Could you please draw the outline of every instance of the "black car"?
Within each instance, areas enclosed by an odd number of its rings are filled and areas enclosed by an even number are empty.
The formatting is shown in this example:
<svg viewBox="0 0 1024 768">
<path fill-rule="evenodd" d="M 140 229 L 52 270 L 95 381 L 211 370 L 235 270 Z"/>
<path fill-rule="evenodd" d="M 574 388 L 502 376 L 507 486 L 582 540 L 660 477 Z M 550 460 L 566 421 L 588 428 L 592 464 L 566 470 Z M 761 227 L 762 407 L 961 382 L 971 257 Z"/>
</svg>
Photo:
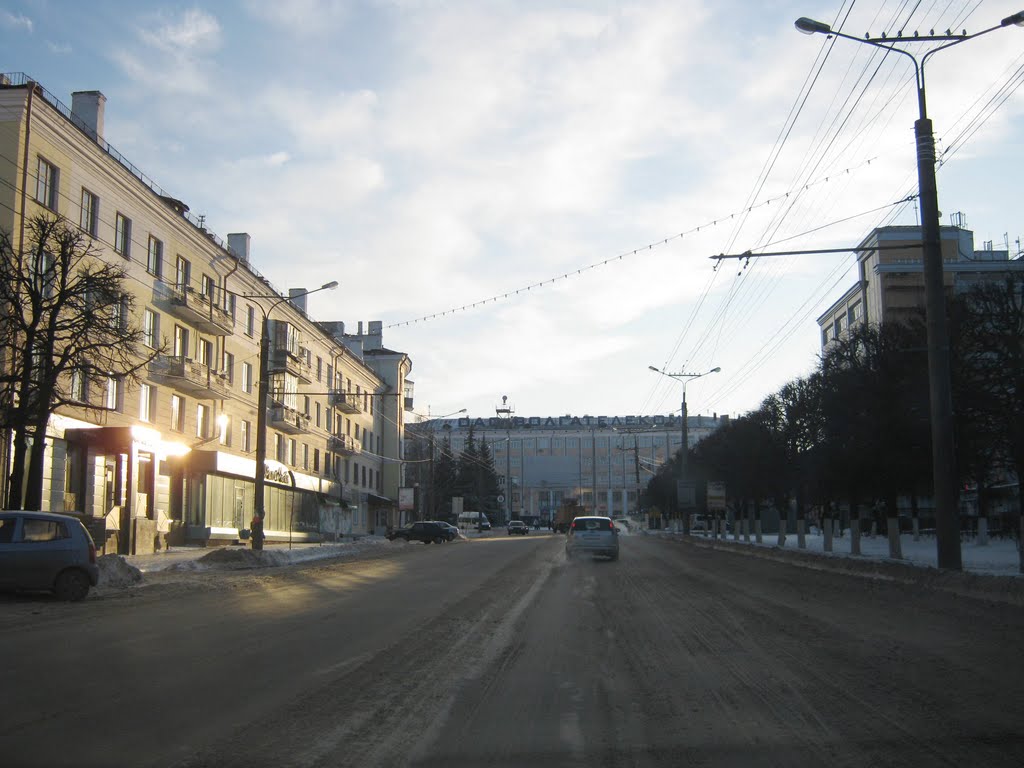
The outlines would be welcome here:
<svg viewBox="0 0 1024 768">
<path fill-rule="evenodd" d="M 518 534 L 521 535 L 527 535 L 529 529 L 525 522 L 517 520 L 513 520 L 508 523 L 507 530 L 508 535 Z"/>
<path fill-rule="evenodd" d="M 405 527 L 394 530 L 386 536 L 390 540 L 403 539 L 407 541 L 420 541 L 426 543 L 442 543 L 451 540 L 450 532 L 440 523 L 433 521 L 419 521 Z"/>
</svg>

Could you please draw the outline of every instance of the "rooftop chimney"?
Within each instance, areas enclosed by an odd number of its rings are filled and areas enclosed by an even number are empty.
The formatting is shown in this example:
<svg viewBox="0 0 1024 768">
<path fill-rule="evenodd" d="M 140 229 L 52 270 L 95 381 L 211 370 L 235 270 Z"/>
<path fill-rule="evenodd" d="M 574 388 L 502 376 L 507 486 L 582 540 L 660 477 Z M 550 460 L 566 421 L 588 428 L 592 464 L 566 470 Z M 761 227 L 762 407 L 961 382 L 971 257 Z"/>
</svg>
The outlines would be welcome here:
<svg viewBox="0 0 1024 768">
<path fill-rule="evenodd" d="M 290 303 L 304 313 L 306 312 L 306 299 L 308 294 L 306 289 L 302 288 L 291 288 L 289 291 L 289 299 Z"/>
<path fill-rule="evenodd" d="M 365 349 L 370 350 L 379 349 L 383 349 L 382 334 L 382 321 L 369 321 L 368 324 L 367 338 L 365 344 Z"/>
<path fill-rule="evenodd" d="M 242 262 L 248 264 L 250 260 L 250 248 L 251 238 L 248 233 L 230 233 L 228 236 L 228 250 L 235 254 Z"/>
<path fill-rule="evenodd" d="M 104 128 L 104 109 L 106 98 L 100 91 L 93 90 L 72 92 L 72 113 L 77 119 L 79 124 L 89 136 L 99 143 L 102 143 Z"/>
</svg>

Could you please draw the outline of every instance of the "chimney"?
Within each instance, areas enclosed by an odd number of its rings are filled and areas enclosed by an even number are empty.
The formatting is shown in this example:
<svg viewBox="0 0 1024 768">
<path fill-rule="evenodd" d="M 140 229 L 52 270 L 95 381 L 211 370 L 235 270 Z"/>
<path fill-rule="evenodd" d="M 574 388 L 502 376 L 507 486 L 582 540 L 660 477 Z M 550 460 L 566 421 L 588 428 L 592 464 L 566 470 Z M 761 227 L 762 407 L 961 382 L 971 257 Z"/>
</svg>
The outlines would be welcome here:
<svg viewBox="0 0 1024 768">
<path fill-rule="evenodd" d="M 368 324 L 367 338 L 364 346 L 368 350 L 383 349 L 382 336 L 382 321 L 369 321 Z"/>
<path fill-rule="evenodd" d="M 86 133 L 98 143 L 103 143 L 104 123 L 104 108 L 106 97 L 99 91 L 78 91 L 72 93 L 72 112 L 80 127 L 84 129 Z"/>
<path fill-rule="evenodd" d="M 357 328 L 357 336 L 362 336 L 363 334 L 363 323 L 362 321 L 358 321 Z"/>
<path fill-rule="evenodd" d="M 250 250 L 251 238 L 248 233 L 230 233 L 228 236 L 228 250 L 238 257 L 240 261 L 248 264 L 250 260 Z"/>
<path fill-rule="evenodd" d="M 289 290 L 289 300 L 291 304 L 305 314 L 306 310 L 306 299 L 308 295 L 305 288 L 293 288 Z"/>
</svg>

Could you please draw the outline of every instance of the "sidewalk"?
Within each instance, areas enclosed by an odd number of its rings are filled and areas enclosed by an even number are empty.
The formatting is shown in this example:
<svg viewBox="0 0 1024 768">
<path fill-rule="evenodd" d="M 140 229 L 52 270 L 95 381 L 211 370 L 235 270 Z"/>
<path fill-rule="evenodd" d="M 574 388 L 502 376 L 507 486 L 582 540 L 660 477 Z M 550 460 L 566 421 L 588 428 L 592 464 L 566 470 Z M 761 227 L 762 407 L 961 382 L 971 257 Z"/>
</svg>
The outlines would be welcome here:
<svg viewBox="0 0 1024 768">
<path fill-rule="evenodd" d="M 796 532 L 787 534 L 783 550 L 815 554 L 825 557 L 842 557 L 860 560 L 907 564 L 927 568 L 937 568 L 937 550 L 935 537 L 922 535 L 917 542 L 910 533 L 901 535 L 902 560 L 889 559 L 889 546 L 887 537 L 883 535 L 861 535 L 861 556 L 850 555 L 850 539 L 848 531 L 843 537 L 834 537 L 832 553 L 824 552 L 824 538 L 821 533 L 806 534 L 806 547 L 803 551 L 798 548 Z M 980 545 L 973 539 L 965 539 L 961 545 L 963 571 L 983 575 L 1022 577 L 1016 540 L 1011 539 L 991 539 L 987 545 Z M 778 550 L 777 533 L 763 534 L 761 544 L 756 543 L 752 533 L 749 544 L 742 536 L 737 540 L 731 533 L 725 539 L 726 543 Z M 697 541 L 712 542 L 711 536 L 701 533 L 693 536 Z M 682 535 L 667 531 L 647 531 L 656 535 L 677 536 Z"/>
</svg>

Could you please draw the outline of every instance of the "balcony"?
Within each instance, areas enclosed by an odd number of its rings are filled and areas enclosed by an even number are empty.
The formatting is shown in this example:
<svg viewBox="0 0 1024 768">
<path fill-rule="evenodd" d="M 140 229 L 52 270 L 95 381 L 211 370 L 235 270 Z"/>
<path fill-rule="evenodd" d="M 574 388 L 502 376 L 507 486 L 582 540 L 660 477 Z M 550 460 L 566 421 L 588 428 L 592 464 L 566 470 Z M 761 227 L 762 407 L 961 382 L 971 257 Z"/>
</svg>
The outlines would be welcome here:
<svg viewBox="0 0 1024 768">
<path fill-rule="evenodd" d="M 277 373 L 286 372 L 296 377 L 302 382 L 307 384 L 312 383 L 313 379 L 312 367 L 306 361 L 304 349 L 298 347 L 296 351 L 280 348 L 272 348 L 269 361 L 269 373 Z"/>
<path fill-rule="evenodd" d="M 234 331 L 235 321 L 231 314 L 224 309 L 210 296 L 199 293 L 191 286 L 182 286 L 161 281 L 154 286 L 154 304 L 163 310 L 195 327 L 200 332 L 218 335 L 232 335 Z"/>
<path fill-rule="evenodd" d="M 355 440 L 349 435 L 336 436 L 332 435 L 327 438 L 327 451 L 338 454 L 349 455 L 353 455 L 359 452 L 359 448 Z"/>
<path fill-rule="evenodd" d="M 308 431 L 309 422 L 308 418 L 295 409 L 279 404 L 270 407 L 268 411 L 268 425 L 288 434 L 299 434 Z"/>
<path fill-rule="evenodd" d="M 359 396 L 339 390 L 334 390 L 329 395 L 328 402 L 330 407 L 334 407 L 347 414 L 359 414 L 363 412 L 362 404 Z"/>
<path fill-rule="evenodd" d="M 182 392 L 201 398 L 210 399 L 228 397 L 229 391 L 226 376 L 211 369 L 206 365 L 185 357 L 160 355 L 149 364 L 149 377 L 155 381 L 164 383 Z"/>
</svg>

